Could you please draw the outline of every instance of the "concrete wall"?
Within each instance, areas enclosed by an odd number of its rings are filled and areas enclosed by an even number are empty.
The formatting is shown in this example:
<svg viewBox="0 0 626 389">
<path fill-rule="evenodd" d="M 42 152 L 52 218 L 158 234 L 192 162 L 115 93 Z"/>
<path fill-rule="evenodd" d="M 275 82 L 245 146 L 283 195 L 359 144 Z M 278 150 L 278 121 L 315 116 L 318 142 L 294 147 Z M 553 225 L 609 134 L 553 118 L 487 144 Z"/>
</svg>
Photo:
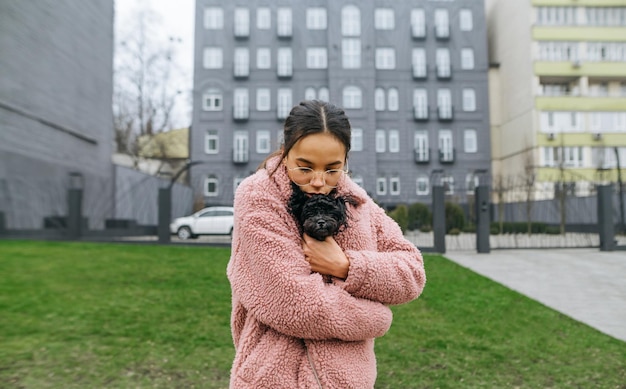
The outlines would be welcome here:
<svg viewBox="0 0 626 389">
<path fill-rule="evenodd" d="M 36 2 L 13 0 L 3 0 L 0 4 L 0 107 L 0 211 L 5 212 L 7 227 L 20 229 L 39 228 L 43 217 L 64 214 L 67 207 L 65 194 L 69 184 L 69 173 L 74 172 L 82 173 L 85 190 L 84 211 L 96 227 L 111 215 L 113 194 L 111 157 L 113 138 L 111 101 L 112 93 L 113 31 L 113 0 L 102 0 L 86 2 L 41 0 Z M 101 197 L 107 197 L 110 202 L 102 202 Z"/>
</svg>

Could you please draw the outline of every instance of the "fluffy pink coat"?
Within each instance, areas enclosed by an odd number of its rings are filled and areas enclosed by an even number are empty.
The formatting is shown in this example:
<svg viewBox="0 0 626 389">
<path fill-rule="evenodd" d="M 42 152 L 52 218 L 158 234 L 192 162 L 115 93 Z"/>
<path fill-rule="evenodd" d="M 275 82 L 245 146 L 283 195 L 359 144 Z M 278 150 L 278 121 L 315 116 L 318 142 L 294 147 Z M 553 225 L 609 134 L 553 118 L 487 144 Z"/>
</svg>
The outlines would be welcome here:
<svg viewBox="0 0 626 389">
<path fill-rule="evenodd" d="M 232 308 L 231 327 L 236 353 L 231 372 L 230 387 L 238 389 L 251 388 L 320 388 L 373 388 L 376 377 L 376 361 L 374 353 L 374 338 L 383 336 L 391 326 L 392 314 L 389 305 L 406 303 L 418 297 L 422 291 L 426 280 L 421 253 L 413 244 L 405 240 L 398 225 L 348 177 L 342 178 L 337 189 L 340 194 L 354 196 L 360 204 L 355 207 L 350 206 L 350 226 L 335 238 L 350 260 L 349 274 L 345 281 L 334 279 L 332 283 L 325 283 L 321 275 L 312 272 L 304 256 L 298 228 L 286 205 L 292 192 L 287 172 L 282 164 L 271 178 L 268 172 L 281 161 L 277 157 L 269 161 L 267 170 L 260 170 L 240 183 L 235 196 L 235 223 L 232 242 L 232 254 L 227 271 L 232 290 Z"/>
</svg>

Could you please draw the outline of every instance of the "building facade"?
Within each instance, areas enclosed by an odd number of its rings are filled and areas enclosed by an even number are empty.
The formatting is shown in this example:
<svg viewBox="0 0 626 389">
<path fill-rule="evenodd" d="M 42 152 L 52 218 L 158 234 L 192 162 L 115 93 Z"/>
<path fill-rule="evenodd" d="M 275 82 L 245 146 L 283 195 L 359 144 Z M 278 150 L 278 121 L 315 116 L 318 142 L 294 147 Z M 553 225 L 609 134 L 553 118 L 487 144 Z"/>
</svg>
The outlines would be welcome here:
<svg viewBox="0 0 626 389">
<path fill-rule="evenodd" d="M 410 1 L 283 0 L 274 2 L 198 0 L 196 4 L 194 95 L 194 108 L 190 147 L 191 161 L 203 162 L 191 168 L 191 181 L 195 191 L 208 204 L 232 204 L 235 189 L 239 182 L 254 172 L 267 155 L 279 147 L 283 123 L 292 106 L 305 99 L 324 99 L 344 108 L 352 124 L 352 147 L 348 162 L 351 175 L 378 203 L 390 207 L 401 203 L 430 202 L 432 182 L 443 182 L 447 194 L 463 201 L 473 189 L 481 174 L 490 173 L 490 146 L 486 25 L 483 1 L 474 0 Z"/>
<path fill-rule="evenodd" d="M 0 2 L 0 111 L 0 209 L 7 229 L 40 229 L 46 217 L 61 217 L 67 214 L 68 203 L 67 192 L 70 187 L 83 187 L 83 214 L 90 219 L 90 226 L 102 225 L 104 219 L 113 213 L 113 167 L 111 161 L 113 137 L 112 125 L 113 1 L 79 2 L 67 0 L 30 2 L 8 0 Z"/>
<path fill-rule="evenodd" d="M 532 186 L 537 198 L 551 198 L 563 194 L 584 196 L 592 193 L 597 182 L 617 181 L 618 161 L 626 166 L 626 0 L 529 0 L 523 1 L 493 0 L 488 3 L 490 60 L 498 65 L 493 74 L 492 111 L 496 111 L 492 136 L 494 140 L 494 177 L 509 178 L 511 186 L 516 181 Z M 626 179 L 622 169 L 622 180 Z"/>
</svg>

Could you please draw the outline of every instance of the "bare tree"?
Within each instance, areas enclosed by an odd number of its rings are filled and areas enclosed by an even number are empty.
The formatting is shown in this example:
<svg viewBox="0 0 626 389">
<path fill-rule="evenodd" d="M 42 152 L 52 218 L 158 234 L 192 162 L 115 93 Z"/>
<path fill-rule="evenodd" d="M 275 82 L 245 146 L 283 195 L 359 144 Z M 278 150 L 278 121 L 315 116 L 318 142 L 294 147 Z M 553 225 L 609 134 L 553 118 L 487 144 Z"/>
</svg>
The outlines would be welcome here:
<svg viewBox="0 0 626 389">
<path fill-rule="evenodd" d="M 522 181 L 524 186 L 525 200 L 525 206 L 527 225 L 527 232 L 530 236 L 532 232 L 532 210 L 536 181 L 536 173 L 534 163 L 533 148 L 528 148 L 524 156 L 524 171 L 522 174 Z"/>
<path fill-rule="evenodd" d="M 509 180 L 504 177 L 500 172 L 493 180 L 493 191 L 495 192 L 497 200 L 498 214 L 499 231 L 503 231 L 504 218 L 505 198 L 504 198 L 506 193 L 509 189 Z"/>
<path fill-rule="evenodd" d="M 158 28 L 159 20 L 158 14 L 146 7 L 134 11 L 124 30 L 117 39 L 115 56 L 114 79 L 114 97 L 113 105 L 115 138 L 118 152 L 137 157 L 137 137 L 144 135 L 152 135 L 172 128 L 171 114 L 182 92 L 175 86 L 175 75 L 178 70 L 175 61 L 175 48 L 181 38 L 163 37 Z"/>
</svg>

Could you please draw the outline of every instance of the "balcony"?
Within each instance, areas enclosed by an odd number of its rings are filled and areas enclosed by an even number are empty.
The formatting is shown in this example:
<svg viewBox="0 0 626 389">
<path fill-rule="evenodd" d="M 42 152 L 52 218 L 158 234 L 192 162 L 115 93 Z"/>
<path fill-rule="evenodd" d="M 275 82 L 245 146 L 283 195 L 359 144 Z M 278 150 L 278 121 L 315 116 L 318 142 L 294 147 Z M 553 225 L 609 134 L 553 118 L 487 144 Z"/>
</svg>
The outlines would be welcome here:
<svg viewBox="0 0 626 389">
<path fill-rule="evenodd" d="M 237 25 L 237 23 L 234 27 L 234 35 L 235 39 L 240 40 L 244 40 L 249 38 L 250 34 L 250 30 L 249 25 Z"/>
<path fill-rule="evenodd" d="M 422 106 L 415 106 L 413 107 L 414 113 L 414 119 L 417 121 L 428 121 L 429 119 L 429 111 L 428 106 L 424 105 L 420 105 Z"/>
<path fill-rule="evenodd" d="M 450 30 L 449 25 L 445 25 L 441 25 L 435 26 L 435 35 L 436 39 L 441 40 L 448 40 L 450 37 Z"/>
<path fill-rule="evenodd" d="M 249 120 L 249 107 L 247 106 L 237 106 L 233 107 L 233 120 L 239 122 L 243 122 Z"/>
<path fill-rule="evenodd" d="M 412 73 L 413 79 L 418 80 L 423 80 L 427 79 L 427 68 L 425 64 L 420 64 L 422 65 L 413 65 L 412 69 Z"/>
<path fill-rule="evenodd" d="M 247 149 L 241 149 L 237 150 L 233 149 L 232 160 L 234 164 L 247 164 L 249 161 L 249 150 Z"/>
<path fill-rule="evenodd" d="M 425 39 L 427 35 L 425 25 L 423 24 L 415 24 L 411 26 L 411 35 L 413 39 L 416 39 L 420 40 Z"/>
<path fill-rule="evenodd" d="M 415 163 L 420 164 L 428 164 L 430 161 L 430 148 L 421 148 L 419 149 L 415 149 L 414 152 L 414 157 Z"/>
<path fill-rule="evenodd" d="M 247 79 L 249 76 L 249 67 L 235 66 L 233 70 L 233 75 L 235 79 L 240 79 L 238 80 Z"/>
<path fill-rule="evenodd" d="M 443 80 L 447 80 L 451 79 L 452 71 L 451 66 L 447 65 L 448 66 L 436 65 L 436 68 L 437 78 Z"/>
<path fill-rule="evenodd" d="M 447 106 L 438 106 L 438 117 L 439 121 L 452 121 L 454 116 L 454 111 L 453 106 L 449 105 Z"/>
<path fill-rule="evenodd" d="M 283 66 L 285 67 L 283 67 L 279 66 L 277 70 L 277 77 L 280 79 L 291 79 L 293 75 L 293 71 L 292 67 Z"/>
<path fill-rule="evenodd" d="M 292 26 L 289 24 L 283 24 L 279 23 L 277 27 L 277 36 L 279 39 L 283 39 L 288 40 L 286 39 L 291 39 L 293 34 L 292 31 Z"/>
<path fill-rule="evenodd" d="M 450 148 L 446 149 L 440 149 L 439 152 L 439 162 L 442 164 L 453 164 L 455 161 L 455 156 L 456 152 L 455 148 Z"/>
</svg>

